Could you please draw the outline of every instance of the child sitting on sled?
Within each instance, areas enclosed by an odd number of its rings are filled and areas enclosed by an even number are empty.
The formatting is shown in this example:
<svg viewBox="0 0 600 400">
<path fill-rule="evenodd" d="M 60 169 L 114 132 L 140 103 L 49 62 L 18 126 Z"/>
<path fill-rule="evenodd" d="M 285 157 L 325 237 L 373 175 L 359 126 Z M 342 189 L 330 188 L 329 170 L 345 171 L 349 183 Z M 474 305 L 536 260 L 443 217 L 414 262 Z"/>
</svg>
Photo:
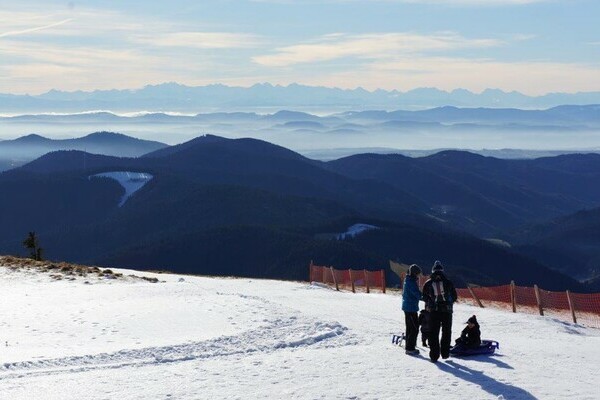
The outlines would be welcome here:
<svg viewBox="0 0 600 400">
<path fill-rule="evenodd" d="M 456 346 L 474 347 L 478 347 L 481 343 L 481 337 L 480 326 L 475 315 L 474 315 L 468 319 L 467 325 L 463 330 L 460 338 L 456 339 Z"/>
</svg>

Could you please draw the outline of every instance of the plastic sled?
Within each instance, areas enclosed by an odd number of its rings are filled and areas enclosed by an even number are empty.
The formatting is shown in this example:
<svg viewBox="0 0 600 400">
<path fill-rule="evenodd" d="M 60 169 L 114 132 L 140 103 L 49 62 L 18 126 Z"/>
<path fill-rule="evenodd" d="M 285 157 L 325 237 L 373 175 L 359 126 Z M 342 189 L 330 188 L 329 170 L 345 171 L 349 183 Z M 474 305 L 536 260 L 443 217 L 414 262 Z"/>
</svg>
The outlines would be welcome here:
<svg viewBox="0 0 600 400">
<path fill-rule="evenodd" d="M 403 342 L 405 341 L 405 335 L 406 334 L 402 333 L 399 335 L 393 335 L 392 338 L 392 344 L 397 345 L 401 347 L 403 346 Z"/>
<path fill-rule="evenodd" d="M 497 341 L 489 340 L 482 340 L 480 345 L 477 347 L 468 347 L 461 344 L 458 344 L 449 350 L 451 355 L 460 357 L 464 356 L 483 355 L 489 355 L 494 354 L 495 350 L 499 348 L 499 344 Z"/>
</svg>

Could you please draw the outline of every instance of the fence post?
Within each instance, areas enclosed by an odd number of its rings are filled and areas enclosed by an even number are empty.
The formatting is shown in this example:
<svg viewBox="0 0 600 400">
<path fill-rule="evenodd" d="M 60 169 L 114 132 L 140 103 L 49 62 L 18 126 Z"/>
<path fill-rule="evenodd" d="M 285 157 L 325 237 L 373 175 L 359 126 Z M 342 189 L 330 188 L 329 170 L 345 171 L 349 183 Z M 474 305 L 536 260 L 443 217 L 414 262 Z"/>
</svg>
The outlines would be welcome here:
<svg viewBox="0 0 600 400">
<path fill-rule="evenodd" d="M 379 271 L 381 271 L 382 279 L 381 277 L 382 283 L 382 290 L 385 295 L 386 291 L 386 287 L 385 270 L 383 269 Z"/>
<path fill-rule="evenodd" d="M 543 308 L 541 303 L 541 299 L 538 286 L 536 285 L 538 284 L 534 284 L 534 289 L 538 306 L 540 315 L 542 316 L 544 315 Z"/>
<path fill-rule="evenodd" d="M 574 324 L 575 323 L 577 323 L 577 321 L 575 313 L 574 305 L 573 305 L 569 290 L 567 290 L 566 293 L 568 301 Z"/>
<path fill-rule="evenodd" d="M 365 268 L 364 270 L 364 277 L 366 288 L 366 292 L 369 293 L 370 293 L 369 283 L 368 278 L 368 272 Z"/>
<path fill-rule="evenodd" d="M 512 280 L 510 286 L 510 290 L 512 306 L 513 313 L 516 313 L 516 295 L 515 284 L 514 280 Z"/>
<path fill-rule="evenodd" d="M 347 270 L 349 271 L 349 276 L 350 276 L 352 292 L 355 293 L 355 287 L 352 271 L 351 269 Z"/>
<path fill-rule="evenodd" d="M 330 270 L 332 275 L 336 290 L 337 291 L 339 291 L 339 288 L 337 280 L 335 274 L 335 270 L 330 265 Z"/>
<path fill-rule="evenodd" d="M 322 268 L 322 283 L 327 283 L 326 280 L 326 268 L 324 265 Z"/>
<path fill-rule="evenodd" d="M 312 278 L 313 264 L 313 260 L 311 260 L 309 266 L 309 283 L 312 282 Z"/>
<path fill-rule="evenodd" d="M 476 301 L 481 308 L 485 308 L 484 307 L 482 303 L 479 299 L 475 294 L 470 285 L 468 284 L 467 283 L 467 287 L 469 291 L 472 296 Z"/>
</svg>

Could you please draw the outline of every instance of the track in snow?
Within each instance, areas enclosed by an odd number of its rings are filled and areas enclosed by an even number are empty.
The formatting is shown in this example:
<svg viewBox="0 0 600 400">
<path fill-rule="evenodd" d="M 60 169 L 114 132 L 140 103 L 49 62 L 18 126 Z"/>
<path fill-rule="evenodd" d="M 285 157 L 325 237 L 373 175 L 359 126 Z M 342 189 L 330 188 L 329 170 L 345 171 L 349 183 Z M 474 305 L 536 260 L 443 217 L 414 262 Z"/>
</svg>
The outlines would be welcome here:
<svg viewBox="0 0 600 400">
<path fill-rule="evenodd" d="M 356 344 L 357 340 L 349 333 L 347 328 L 336 322 L 330 323 L 292 316 L 285 318 L 278 318 L 259 328 L 247 331 L 235 336 L 223 336 L 208 340 L 175 345 L 125 350 L 115 352 L 41 360 L 6 363 L 0 366 L 0 380 L 19 378 L 27 376 L 79 372 L 100 369 L 110 369 L 187 361 L 256 353 L 267 353 L 285 349 L 292 349 L 310 346 L 325 347 L 335 347 Z"/>
</svg>

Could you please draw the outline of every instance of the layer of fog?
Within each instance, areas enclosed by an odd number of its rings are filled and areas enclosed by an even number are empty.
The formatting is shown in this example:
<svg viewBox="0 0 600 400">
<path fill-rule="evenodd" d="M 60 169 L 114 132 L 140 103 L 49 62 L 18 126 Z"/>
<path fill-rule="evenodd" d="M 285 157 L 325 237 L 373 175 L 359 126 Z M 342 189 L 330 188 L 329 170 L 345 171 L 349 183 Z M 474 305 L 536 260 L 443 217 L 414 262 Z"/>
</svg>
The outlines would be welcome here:
<svg viewBox="0 0 600 400">
<path fill-rule="evenodd" d="M 208 123 L 203 121 L 142 123 L 122 122 L 67 122 L 59 120 L 54 122 L 16 122 L 8 120 L 0 120 L 0 140 L 12 139 L 34 133 L 53 139 L 65 139 L 79 137 L 98 131 L 113 131 L 142 139 L 160 141 L 171 145 L 181 143 L 204 134 L 211 134 L 232 138 L 250 137 L 265 140 L 320 159 L 328 159 L 363 151 L 382 152 L 393 152 L 399 149 L 416 151 L 414 155 L 420 155 L 419 150 L 450 149 L 492 150 L 497 149 L 521 149 L 551 152 L 597 151 L 600 147 L 600 131 L 592 129 L 548 127 L 531 127 L 448 126 L 444 125 L 430 127 L 386 127 L 382 124 L 367 126 L 347 124 L 343 127 L 329 126 L 287 125 L 273 121 L 221 121 Z"/>
</svg>

